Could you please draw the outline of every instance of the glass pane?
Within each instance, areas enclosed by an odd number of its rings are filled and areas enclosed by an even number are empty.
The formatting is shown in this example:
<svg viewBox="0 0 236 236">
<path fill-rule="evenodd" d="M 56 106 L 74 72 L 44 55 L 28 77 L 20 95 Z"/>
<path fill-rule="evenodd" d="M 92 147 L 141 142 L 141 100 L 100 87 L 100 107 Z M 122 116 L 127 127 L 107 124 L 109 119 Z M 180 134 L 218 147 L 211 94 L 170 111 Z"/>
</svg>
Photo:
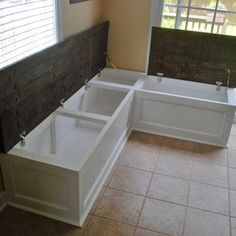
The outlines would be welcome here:
<svg viewBox="0 0 236 236">
<path fill-rule="evenodd" d="M 178 4 L 178 0 L 164 0 L 164 4 L 178 5 L 176 4 Z"/>
<path fill-rule="evenodd" d="M 192 0 L 191 2 L 191 6 L 193 7 L 206 8 L 210 9 L 214 9 L 216 8 L 216 4 L 217 0 Z"/>
<path fill-rule="evenodd" d="M 176 16 L 177 8 L 175 7 L 171 7 L 165 6 L 163 10 L 163 14 L 162 19 L 161 27 L 168 28 L 175 28 Z"/>
<path fill-rule="evenodd" d="M 189 0 L 179 0 L 179 5 L 182 6 L 188 6 L 189 4 Z"/>
<path fill-rule="evenodd" d="M 192 31 L 207 32 L 211 32 L 213 17 L 214 12 L 212 11 L 203 10 L 199 10 L 191 9 L 190 12 L 188 22 L 187 29 Z"/>
<path fill-rule="evenodd" d="M 236 1 L 234 0 L 219 0 L 218 9 L 221 10 L 236 11 Z"/>
<path fill-rule="evenodd" d="M 189 0 L 164 0 L 164 4 L 169 4 L 174 5 L 178 6 L 176 5 L 184 6 L 188 6 L 189 2 Z"/>
<path fill-rule="evenodd" d="M 178 8 L 177 12 L 176 21 L 176 28 L 179 29 L 185 30 L 186 26 L 187 12 L 188 10 L 185 8 Z"/>
<path fill-rule="evenodd" d="M 224 34 L 228 35 L 232 35 L 236 36 L 236 14 L 228 13 L 217 13 L 216 16 L 216 21 L 215 21 L 213 33 Z"/>
</svg>

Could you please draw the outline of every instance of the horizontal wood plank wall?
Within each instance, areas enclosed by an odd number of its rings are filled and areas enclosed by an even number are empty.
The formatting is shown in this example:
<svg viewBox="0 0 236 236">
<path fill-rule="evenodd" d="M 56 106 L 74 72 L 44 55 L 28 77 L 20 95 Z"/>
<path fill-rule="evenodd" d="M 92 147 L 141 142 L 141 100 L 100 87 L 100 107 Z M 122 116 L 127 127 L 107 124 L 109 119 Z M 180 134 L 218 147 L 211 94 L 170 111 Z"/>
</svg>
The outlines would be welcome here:
<svg viewBox="0 0 236 236">
<path fill-rule="evenodd" d="M 61 98 L 67 99 L 83 86 L 85 80 L 90 79 L 97 74 L 99 70 L 105 67 L 106 61 L 104 53 L 107 49 L 107 44 L 109 23 L 105 22 L 77 35 L 73 36 L 58 44 L 9 67 L 0 72 L 0 139 L 2 133 L 2 139 L 0 142 L 0 150 L 6 152 L 10 150 L 15 144 L 19 142 L 19 136 L 24 130 L 28 133 L 59 107 Z"/>
<path fill-rule="evenodd" d="M 212 34 L 179 30 L 160 28 L 153 26 L 150 53 L 148 75 L 155 75 L 159 72 L 164 73 L 165 76 L 175 78 L 211 84 L 214 84 L 218 81 L 222 81 L 226 86 L 227 74 L 226 69 L 231 69 L 231 80 L 230 87 L 236 87 L 236 37 L 230 36 Z"/>
</svg>

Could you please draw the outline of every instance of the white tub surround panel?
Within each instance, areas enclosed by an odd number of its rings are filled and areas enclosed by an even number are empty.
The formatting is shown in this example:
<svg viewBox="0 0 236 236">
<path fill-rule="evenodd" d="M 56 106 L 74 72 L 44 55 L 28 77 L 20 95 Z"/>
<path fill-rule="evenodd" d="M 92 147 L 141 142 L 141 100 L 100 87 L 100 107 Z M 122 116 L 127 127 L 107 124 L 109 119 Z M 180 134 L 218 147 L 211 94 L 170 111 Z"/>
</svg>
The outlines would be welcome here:
<svg viewBox="0 0 236 236">
<path fill-rule="evenodd" d="M 78 172 L 71 170 L 40 162 L 31 160 L 17 156 L 9 155 L 2 158 L 2 164 L 4 165 L 4 169 L 3 173 L 8 200 L 8 205 L 23 209 L 35 213 L 58 220 L 71 224 L 79 226 L 80 225 L 78 221 L 79 217 L 78 211 L 79 207 L 79 198 L 78 183 L 79 179 Z"/>
<path fill-rule="evenodd" d="M 137 90 L 135 95 L 134 118 L 133 129 L 138 130 L 165 135 L 197 142 L 205 143 L 223 147 L 227 146 L 228 139 L 233 121 L 236 107 L 232 95 L 229 103 L 228 98 L 228 91 L 223 87 L 218 89 L 216 86 L 166 78 L 158 79 L 157 77 L 149 76 Z"/>
</svg>

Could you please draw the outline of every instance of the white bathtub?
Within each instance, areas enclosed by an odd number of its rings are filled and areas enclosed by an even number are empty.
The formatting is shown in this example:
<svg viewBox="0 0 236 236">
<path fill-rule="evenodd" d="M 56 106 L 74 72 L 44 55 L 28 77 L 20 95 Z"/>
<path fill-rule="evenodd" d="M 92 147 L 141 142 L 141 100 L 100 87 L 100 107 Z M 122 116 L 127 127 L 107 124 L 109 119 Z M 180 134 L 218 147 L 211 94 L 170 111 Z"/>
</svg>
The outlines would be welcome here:
<svg viewBox="0 0 236 236">
<path fill-rule="evenodd" d="M 234 118 L 236 106 L 234 94 L 234 90 L 221 87 L 218 91 L 217 86 L 168 78 L 162 78 L 160 82 L 157 77 L 149 76 L 143 80 L 135 94 L 134 123 L 133 125 L 135 130 L 140 130 L 193 141 L 226 147 L 231 128 Z"/>
<path fill-rule="evenodd" d="M 64 108 L 60 108 L 51 115 L 30 133 L 25 137 L 26 146 L 23 146 L 19 143 L 11 150 L 1 158 L 3 169 L 4 181 L 8 197 L 8 204 L 20 208 L 65 222 L 78 226 L 82 225 L 117 158 L 129 134 L 131 127 L 131 120 L 130 113 L 132 106 L 134 91 L 115 89 L 117 88 L 102 88 L 97 85 L 92 85 L 86 91 L 83 87 L 77 93 L 64 103 Z"/>
</svg>

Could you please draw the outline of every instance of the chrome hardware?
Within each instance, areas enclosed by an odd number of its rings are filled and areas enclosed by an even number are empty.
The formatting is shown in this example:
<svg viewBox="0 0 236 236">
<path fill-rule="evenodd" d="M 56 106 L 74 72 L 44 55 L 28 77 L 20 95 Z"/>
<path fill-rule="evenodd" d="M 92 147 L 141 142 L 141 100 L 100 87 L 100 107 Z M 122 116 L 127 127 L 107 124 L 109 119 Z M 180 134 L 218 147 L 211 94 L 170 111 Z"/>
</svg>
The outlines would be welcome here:
<svg viewBox="0 0 236 236">
<path fill-rule="evenodd" d="M 63 97 L 60 101 L 60 104 L 63 109 L 64 105 L 65 99 Z"/>
<path fill-rule="evenodd" d="M 217 91 L 219 91 L 223 83 L 219 81 L 216 81 L 216 84 L 217 88 L 216 87 Z"/>
<path fill-rule="evenodd" d="M 20 136 L 20 142 L 21 146 L 25 146 L 26 142 L 25 141 L 26 131 L 25 131 L 21 133 Z"/>
<path fill-rule="evenodd" d="M 164 74 L 162 73 L 157 73 L 158 81 L 161 81 Z"/>
<path fill-rule="evenodd" d="M 84 85 L 85 90 L 86 90 L 92 86 L 89 84 L 89 80 L 85 80 L 84 83 L 85 81 L 85 87 Z"/>
</svg>

